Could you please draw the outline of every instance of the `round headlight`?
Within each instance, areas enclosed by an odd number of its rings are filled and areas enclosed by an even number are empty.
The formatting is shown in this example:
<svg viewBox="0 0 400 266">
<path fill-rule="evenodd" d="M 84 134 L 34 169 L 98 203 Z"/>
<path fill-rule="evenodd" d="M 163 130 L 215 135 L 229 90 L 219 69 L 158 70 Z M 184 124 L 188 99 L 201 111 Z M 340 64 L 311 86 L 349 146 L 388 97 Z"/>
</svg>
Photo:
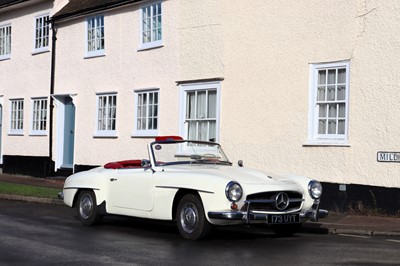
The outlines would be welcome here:
<svg viewBox="0 0 400 266">
<path fill-rule="evenodd" d="M 319 182 L 315 180 L 311 180 L 308 185 L 308 188 L 310 196 L 314 199 L 319 199 L 321 197 L 322 193 L 322 186 Z"/>
<path fill-rule="evenodd" d="M 239 183 L 237 183 L 232 181 L 227 184 L 225 191 L 226 196 L 229 201 L 235 202 L 241 199 L 243 193 L 242 192 L 242 188 Z"/>
</svg>

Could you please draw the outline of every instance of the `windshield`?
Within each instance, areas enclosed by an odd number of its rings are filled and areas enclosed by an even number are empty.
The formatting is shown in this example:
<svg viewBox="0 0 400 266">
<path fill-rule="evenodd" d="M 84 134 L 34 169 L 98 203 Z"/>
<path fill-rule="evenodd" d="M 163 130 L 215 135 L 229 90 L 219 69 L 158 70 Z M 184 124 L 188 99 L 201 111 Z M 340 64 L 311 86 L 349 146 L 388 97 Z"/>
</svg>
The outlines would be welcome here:
<svg viewBox="0 0 400 266">
<path fill-rule="evenodd" d="M 163 165 L 176 164 L 190 164 L 195 163 L 218 164 L 231 164 L 226 156 L 222 150 L 219 144 L 213 143 L 193 141 L 181 141 L 177 142 L 156 142 L 151 144 L 151 148 L 154 156 L 155 161 L 157 166 Z"/>
</svg>

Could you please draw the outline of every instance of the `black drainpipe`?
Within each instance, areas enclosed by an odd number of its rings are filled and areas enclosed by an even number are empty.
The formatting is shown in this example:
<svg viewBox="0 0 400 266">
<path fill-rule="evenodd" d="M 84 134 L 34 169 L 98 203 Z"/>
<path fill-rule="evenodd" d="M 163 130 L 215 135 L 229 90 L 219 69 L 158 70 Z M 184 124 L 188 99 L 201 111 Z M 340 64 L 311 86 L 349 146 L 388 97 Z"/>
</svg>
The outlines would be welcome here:
<svg viewBox="0 0 400 266">
<path fill-rule="evenodd" d="M 52 96 L 53 94 L 54 96 L 55 81 L 56 49 L 56 44 L 57 36 L 56 38 L 57 31 L 56 27 L 55 22 L 56 21 L 52 20 L 48 23 L 51 23 L 52 33 L 52 40 L 51 61 L 51 71 L 50 90 L 49 109 L 50 107 L 49 118 L 49 155 L 50 165 L 49 170 L 51 174 L 55 174 L 55 164 L 53 160 L 53 115 L 54 117 L 53 112 L 54 107 L 53 106 L 54 100 Z"/>
</svg>

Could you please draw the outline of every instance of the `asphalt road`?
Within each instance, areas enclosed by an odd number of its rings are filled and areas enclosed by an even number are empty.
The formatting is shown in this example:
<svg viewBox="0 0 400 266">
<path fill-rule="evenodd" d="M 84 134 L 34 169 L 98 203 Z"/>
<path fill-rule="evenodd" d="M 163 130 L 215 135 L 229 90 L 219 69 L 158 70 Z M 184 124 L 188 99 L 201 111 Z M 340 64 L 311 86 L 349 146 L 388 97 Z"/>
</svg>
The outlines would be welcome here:
<svg viewBox="0 0 400 266">
<path fill-rule="evenodd" d="M 32 204 L 13 201 L 0 200 L 0 265 L 268 265 L 392 265 L 400 265 L 400 239 L 379 237 L 364 237 L 348 235 L 310 234 L 299 234 L 293 237 L 277 238 L 272 232 L 262 229 L 243 230 L 242 228 L 216 229 L 208 240 L 195 242 L 183 240 L 179 235 L 174 224 L 121 217 L 108 217 L 101 225 L 94 227 L 83 227 L 78 221 L 73 210 L 63 206 Z"/>
</svg>

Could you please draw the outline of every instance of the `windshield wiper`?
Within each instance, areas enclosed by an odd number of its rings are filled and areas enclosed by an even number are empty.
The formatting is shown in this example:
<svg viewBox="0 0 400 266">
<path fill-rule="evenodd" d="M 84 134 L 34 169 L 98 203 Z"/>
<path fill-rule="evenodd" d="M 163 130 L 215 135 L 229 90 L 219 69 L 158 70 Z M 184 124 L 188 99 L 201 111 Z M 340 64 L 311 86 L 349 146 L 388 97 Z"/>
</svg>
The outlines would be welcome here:
<svg viewBox="0 0 400 266">
<path fill-rule="evenodd" d="M 193 154 L 195 155 L 190 155 L 190 159 L 198 161 L 203 160 L 204 160 L 201 155 L 199 155 Z"/>
<path fill-rule="evenodd" d="M 228 165 L 232 165 L 232 163 L 228 161 L 218 161 L 218 164 Z"/>
</svg>

